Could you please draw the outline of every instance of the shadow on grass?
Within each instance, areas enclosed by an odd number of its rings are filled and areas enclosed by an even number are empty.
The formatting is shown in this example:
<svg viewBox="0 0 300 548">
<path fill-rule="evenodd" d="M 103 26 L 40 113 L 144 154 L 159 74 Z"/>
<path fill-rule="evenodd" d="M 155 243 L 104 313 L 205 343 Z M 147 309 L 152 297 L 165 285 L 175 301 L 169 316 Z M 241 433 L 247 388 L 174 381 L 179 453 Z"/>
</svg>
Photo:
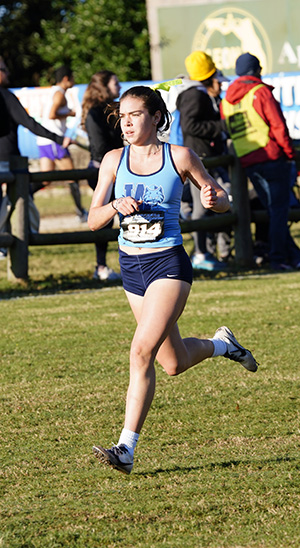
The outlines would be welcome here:
<svg viewBox="0 0 300 548">
<path fill-rule="evenodd" d="M 111 287 L 122 287 L 122 283 L 120 280 L 112 281 L 101 281 L 88 278 L 83 276 L 63 275 L 58 277 L 50 275 L 43 279 L 29 280 L 25 282 L 13 284 L 9 285 L 7 281 L 0 284 L 0 300 L 22 297 L 29 296 L 48 295 L 66 292 L 90 290 L 96 290 Z"/>
<path fill-rule="evenodd" d="M 12 283 L 2 279 L 0 282 L 0 300 L 29 296 L 46 295 L 75 291 L 90 290 L 96 290 L 111 287 L 122 287 L 122 281 L 118 280 L 114 281 L 105 281 L 95 280 L 83 274 L 79 275 L 73 273 L 65 275 L 49 275 L 40 279 L 29 279 L 26 281 Z M 194 281 L 205 280 L 230 280 L 239 277 L 252 277 L 279 274 L 267 268 L 248 269 L 238 268 L 233 264 L 221 271 L 194 271 Z M 285 275 L 290 274 L 287 271 Z"/>
<path fill-rule="evenodd" d="M 158 468 L 155 470 L 147 472 L 137 472 L 133 475 L 144 477 L 155 477 L 161 474 L 167 474 L 176 472 L 187 473 L 194 471 L 206 470 L 207 471 L 219 469 L 234 468 L 240 466 L 244 466 L 248 467 L 250 465 L 254 468 L 259 470 L 264 468 L 266 465 L 286 463 L 287 462 L 300 463 L 300 458 L 285 456 L 279 457 L 274 457 L 263 459 L 238 459 L 240 460 L 233 459 L 228 461 L 224 461 L 212 463 L 206 463 L 196 466 L 185 466 L 175 465 L 168 468 Z"/>
</svg>

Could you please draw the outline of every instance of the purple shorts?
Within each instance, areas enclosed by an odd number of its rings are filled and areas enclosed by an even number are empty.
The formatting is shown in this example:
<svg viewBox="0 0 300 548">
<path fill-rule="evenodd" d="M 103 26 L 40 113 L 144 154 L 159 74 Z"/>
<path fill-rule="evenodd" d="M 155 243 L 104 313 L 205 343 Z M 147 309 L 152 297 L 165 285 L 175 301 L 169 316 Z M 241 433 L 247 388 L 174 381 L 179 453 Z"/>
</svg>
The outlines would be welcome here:
<svg viewBox="0 0 300 548">
<path fill-rule="evenodd" d="M 41 146 L 37 147 L 39 148 L 40 158 L 45 157 L 53 161 L 62 159 L 70 156 L 68 149 L 64 148 L 56 143 L 54 143 L 50 145 Z"/>
<path fill-rule="evenodd" d="M 166 250 L 158 252 L 134 255 L 129 255 L 119 249 L 119 259 L 123 284 L 124 289 L 137 295 L 143 296 L 151 283 L 158 279 L 175 279 L 185 281 L 192 285 L 193 276 L 193 272 L 190 259 L 182 245 L 178 245 Z"/>
</svg>

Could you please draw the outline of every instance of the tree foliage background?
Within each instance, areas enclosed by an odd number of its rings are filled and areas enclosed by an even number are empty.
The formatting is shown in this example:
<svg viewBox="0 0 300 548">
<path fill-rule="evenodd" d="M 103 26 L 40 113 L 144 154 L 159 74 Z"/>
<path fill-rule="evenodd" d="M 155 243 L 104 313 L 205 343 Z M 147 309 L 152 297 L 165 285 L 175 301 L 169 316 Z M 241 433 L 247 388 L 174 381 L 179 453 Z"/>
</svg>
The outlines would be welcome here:
<svg viewBox="0 0 300 548">
<path fill-rule="evenodd" d="M 9 67 L 11 84 L 15 87 L 53 84 L 53 71 L 62 64 L 70 65 L 74 73 L 76 83 L 88 83 L 92 74 L 103 69 L 113 70 L 121 81 L 146 80 L 151 79 L 149 38 L 147 24 L 145 0 L 49 0 L 45 2 L 38 0 L 26 0 L 22 1 L 4 1 L 0 7 L 0 53 Z"/>
</svg>

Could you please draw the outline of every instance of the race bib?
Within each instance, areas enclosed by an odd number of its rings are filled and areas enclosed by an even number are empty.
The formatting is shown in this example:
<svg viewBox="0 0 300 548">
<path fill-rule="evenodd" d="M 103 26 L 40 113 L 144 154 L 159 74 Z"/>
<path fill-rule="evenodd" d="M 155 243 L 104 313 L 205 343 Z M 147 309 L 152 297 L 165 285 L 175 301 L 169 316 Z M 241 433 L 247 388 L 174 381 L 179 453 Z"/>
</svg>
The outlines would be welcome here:
<svg viewBox="0 0 300 548">
<path fill-rule="evenodd" d="M 123 231 L 123 238 L 133 243 L 140 243 L 153 242 L 158 240 L 164 235 L 164 213 L 157 211 L 145 211 L 124 217 L 120 224 Z"/>
</svg>

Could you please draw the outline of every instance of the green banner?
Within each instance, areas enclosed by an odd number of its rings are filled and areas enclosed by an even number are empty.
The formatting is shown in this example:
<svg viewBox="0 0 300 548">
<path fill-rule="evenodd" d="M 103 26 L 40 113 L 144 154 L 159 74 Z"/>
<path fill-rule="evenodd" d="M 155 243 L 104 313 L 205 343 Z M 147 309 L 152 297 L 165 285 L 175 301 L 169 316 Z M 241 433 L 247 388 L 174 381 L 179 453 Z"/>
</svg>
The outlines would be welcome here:
<svg viewBox="0 0 300 548">
<path fill-rule="evenodd" d="M 299 31 L 300 9 L 300 0 L 248 0 L 237 2 L 194 2 L 160 2 L 156 0 L 156 33 L 159 37 L 159 70 L 161 79 L 170 79 L 186 73 L 184 61 L 191 51 L 199 49 L 211 54 L 218 68 L 228 75 L 234 75 L 235 60 L 242 53 L 248 51 L 259 58 L 263 69 L 263 74 L 300 71 L 300 35 Z M 153 60 L 157 59 L 157 48 Z"/>
</svg>

